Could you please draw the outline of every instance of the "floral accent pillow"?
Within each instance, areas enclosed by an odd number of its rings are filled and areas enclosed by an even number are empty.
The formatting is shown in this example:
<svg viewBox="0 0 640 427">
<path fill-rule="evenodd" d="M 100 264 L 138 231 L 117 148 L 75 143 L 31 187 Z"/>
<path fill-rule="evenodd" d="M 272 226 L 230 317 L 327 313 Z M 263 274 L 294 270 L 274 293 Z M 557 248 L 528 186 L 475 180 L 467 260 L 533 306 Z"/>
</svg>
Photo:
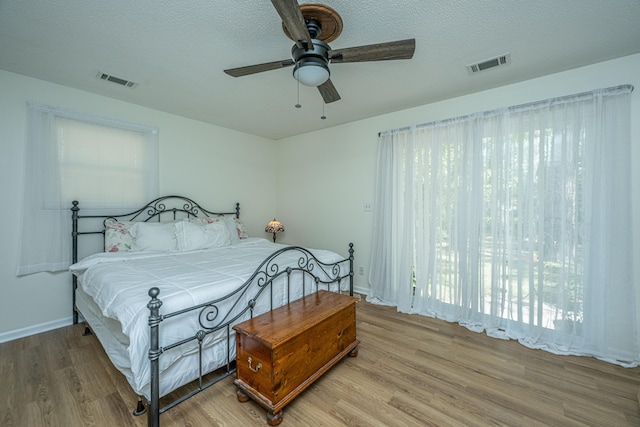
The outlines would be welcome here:
<svg viewBox="0 0 640 427">
<path fill-rule="evenodd" d="M 234 217 L 234 221 L 235 221 L 239 239 L 245 239 L 249 237 L 249 235 L 247 231 L 245 226 L 238 218 Z"/>
<path fill-rule="evenodd" d="M 130 232 L 131 227 L 136 223 L 132 222 L 122 222 L 114 220 L 107 220 L 105 223 L 105 252 L 128 252 L 132 250 L 134 239 Z"/>
</svg>

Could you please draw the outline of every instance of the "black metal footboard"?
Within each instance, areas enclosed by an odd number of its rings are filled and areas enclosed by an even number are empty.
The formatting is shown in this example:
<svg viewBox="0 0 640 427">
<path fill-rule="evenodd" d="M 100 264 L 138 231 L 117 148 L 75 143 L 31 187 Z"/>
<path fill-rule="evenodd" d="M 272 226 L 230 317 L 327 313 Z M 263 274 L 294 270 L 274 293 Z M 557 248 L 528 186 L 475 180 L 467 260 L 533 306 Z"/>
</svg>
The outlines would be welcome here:
<svg viewBox="0 0 640 427">
<path fill-rule="evenodd" d="M 283 294 L 285 304 L 291 302 L 291 298 L 301 294 L 306 295 L 322 289 L 338 292 L 347 292 L 353 296 L 354 271 L 353 267 L 354 253 L 353 244 L 349 244 L 349 257 L 334 263 L 323 263 L 309 250 L 296 246 L 283 248 L 275 252 L 262 262 L 249 279 L 232 292 L 220 298 L 170 313 L 161 313 L 162 302 L 159 289 L 155 287 L 149 290 L 150 301 L 147 306 L 150 311 L 149 321 L 150 335 L 149 357 L 151 377 L 148 426 L 159 426 L 160 414 L 236 372 L 235 362 L 232 357 L 232 353 L 235 348 L 232 329 L 233 324 L 262 313 L 255 313 L 257 300 L 268 298 L 268 307 L 272 310 L 280 303 L 274 300 L 274 295 L 278 295 L 281 302 Z M 197 388 L 161 407 L 160 402 L 160 362 L 163 352 L 189 344 L 197 343 L 198 349 L 199 376 Z M 226 348 L 226 359 L 218 368 L 222 373 L 204 383 L 203 378 L 206 373 L 203 367 L 203 344 L 207 336 L 222 331 Z M 198 317 L 199 328 L 190 336 L 172 343 L 160 344 L 160 330 L 164 321 L 173 318 L 192 315 Z M 292 253 L 297 260 L 293 265 L 289 262 L 285 263 L 284 258 L 291 259 Z"/>
</svg>

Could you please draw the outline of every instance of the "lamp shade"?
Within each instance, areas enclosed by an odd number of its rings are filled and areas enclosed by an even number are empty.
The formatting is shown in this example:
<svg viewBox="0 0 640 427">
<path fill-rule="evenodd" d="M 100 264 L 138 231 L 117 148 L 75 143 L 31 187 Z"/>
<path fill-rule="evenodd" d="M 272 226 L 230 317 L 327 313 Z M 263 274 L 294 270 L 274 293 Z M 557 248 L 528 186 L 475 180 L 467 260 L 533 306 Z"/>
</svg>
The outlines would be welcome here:
<svg viewBox="0 0 640 427">
<path fill-rule="evenodd" d="M 273 235 L 273 241 L 275 244 L 276 240 L 276 234 L 284 231 L 284 227 L 282 223 L 278 221 L 274 218 L 273 220 L 268 223 L 265 227 L 265 232 L 274 234 Z"/>
<path fill-rule="evenodd" d="M 275 219 L 271 221 L 266 225 L 265 230 L 265 232 L 272 233 L 279 233 L 284 231 L 284 227 L 282 223 L 278 221 L 274 218 Z"/>
</svg>

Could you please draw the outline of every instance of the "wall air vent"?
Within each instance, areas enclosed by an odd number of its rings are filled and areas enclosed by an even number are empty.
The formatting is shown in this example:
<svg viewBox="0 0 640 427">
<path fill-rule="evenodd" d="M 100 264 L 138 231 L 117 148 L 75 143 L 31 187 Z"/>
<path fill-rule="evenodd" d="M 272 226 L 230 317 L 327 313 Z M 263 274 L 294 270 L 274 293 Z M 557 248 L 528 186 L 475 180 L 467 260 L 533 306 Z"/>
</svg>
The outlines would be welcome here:
<svg viewBox="0 0 640 427">
<path fill-rule="evenodd" d="M 120 78 L 106 73 L 99 72 L 97 75 L 98 79 L 107 81 L 121 85 L 130 88 L 136 87 L 137 83 Z"/>
<path fill-rule="evenodd" d="M 503 55 L 465 66 L 470 74 L 475 74 L 482 71 L 495 67 L 507 65 L 511 62 L 510 57 L 510 53 L 507 53 Z"/>
</svg>

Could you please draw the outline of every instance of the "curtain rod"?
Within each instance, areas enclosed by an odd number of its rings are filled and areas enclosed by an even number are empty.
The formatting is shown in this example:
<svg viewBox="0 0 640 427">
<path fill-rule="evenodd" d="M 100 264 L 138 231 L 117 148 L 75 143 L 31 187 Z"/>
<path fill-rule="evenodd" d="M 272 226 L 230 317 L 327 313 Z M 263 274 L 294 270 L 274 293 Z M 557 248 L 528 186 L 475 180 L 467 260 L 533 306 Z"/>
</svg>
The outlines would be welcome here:
<svg viewBox="0 0 640 427">
<path fill-rule="evenodd" d="M 495 115 L 500 111 L 507 110 L 510 112 L 515 112 L 531 108 L 538 105 L 549 104 L 556 104 L 566 102 L 570 100 L 573 101 L 592 96 L 597 93 L 610 95 L 634 92 L 634 86 L 630 84 L 625 84 L 607 88 L 594 90 L 580 93 L 531 102 L 508 107 L 497 108 L 492 110 L 488 110 L 480 113 L 474 113 L 447 119 L 439 120 L 412 126 L 407 126 L 395 129 L 378 132 L 378 138 L 383 133 L 388 132 L 408 130 L 414 128 L 430 126 L 436 124 L 446 124 L 455 121 L 465 120 L 473 115 L 480 114 L 487 116 Z"/>
</svg>

